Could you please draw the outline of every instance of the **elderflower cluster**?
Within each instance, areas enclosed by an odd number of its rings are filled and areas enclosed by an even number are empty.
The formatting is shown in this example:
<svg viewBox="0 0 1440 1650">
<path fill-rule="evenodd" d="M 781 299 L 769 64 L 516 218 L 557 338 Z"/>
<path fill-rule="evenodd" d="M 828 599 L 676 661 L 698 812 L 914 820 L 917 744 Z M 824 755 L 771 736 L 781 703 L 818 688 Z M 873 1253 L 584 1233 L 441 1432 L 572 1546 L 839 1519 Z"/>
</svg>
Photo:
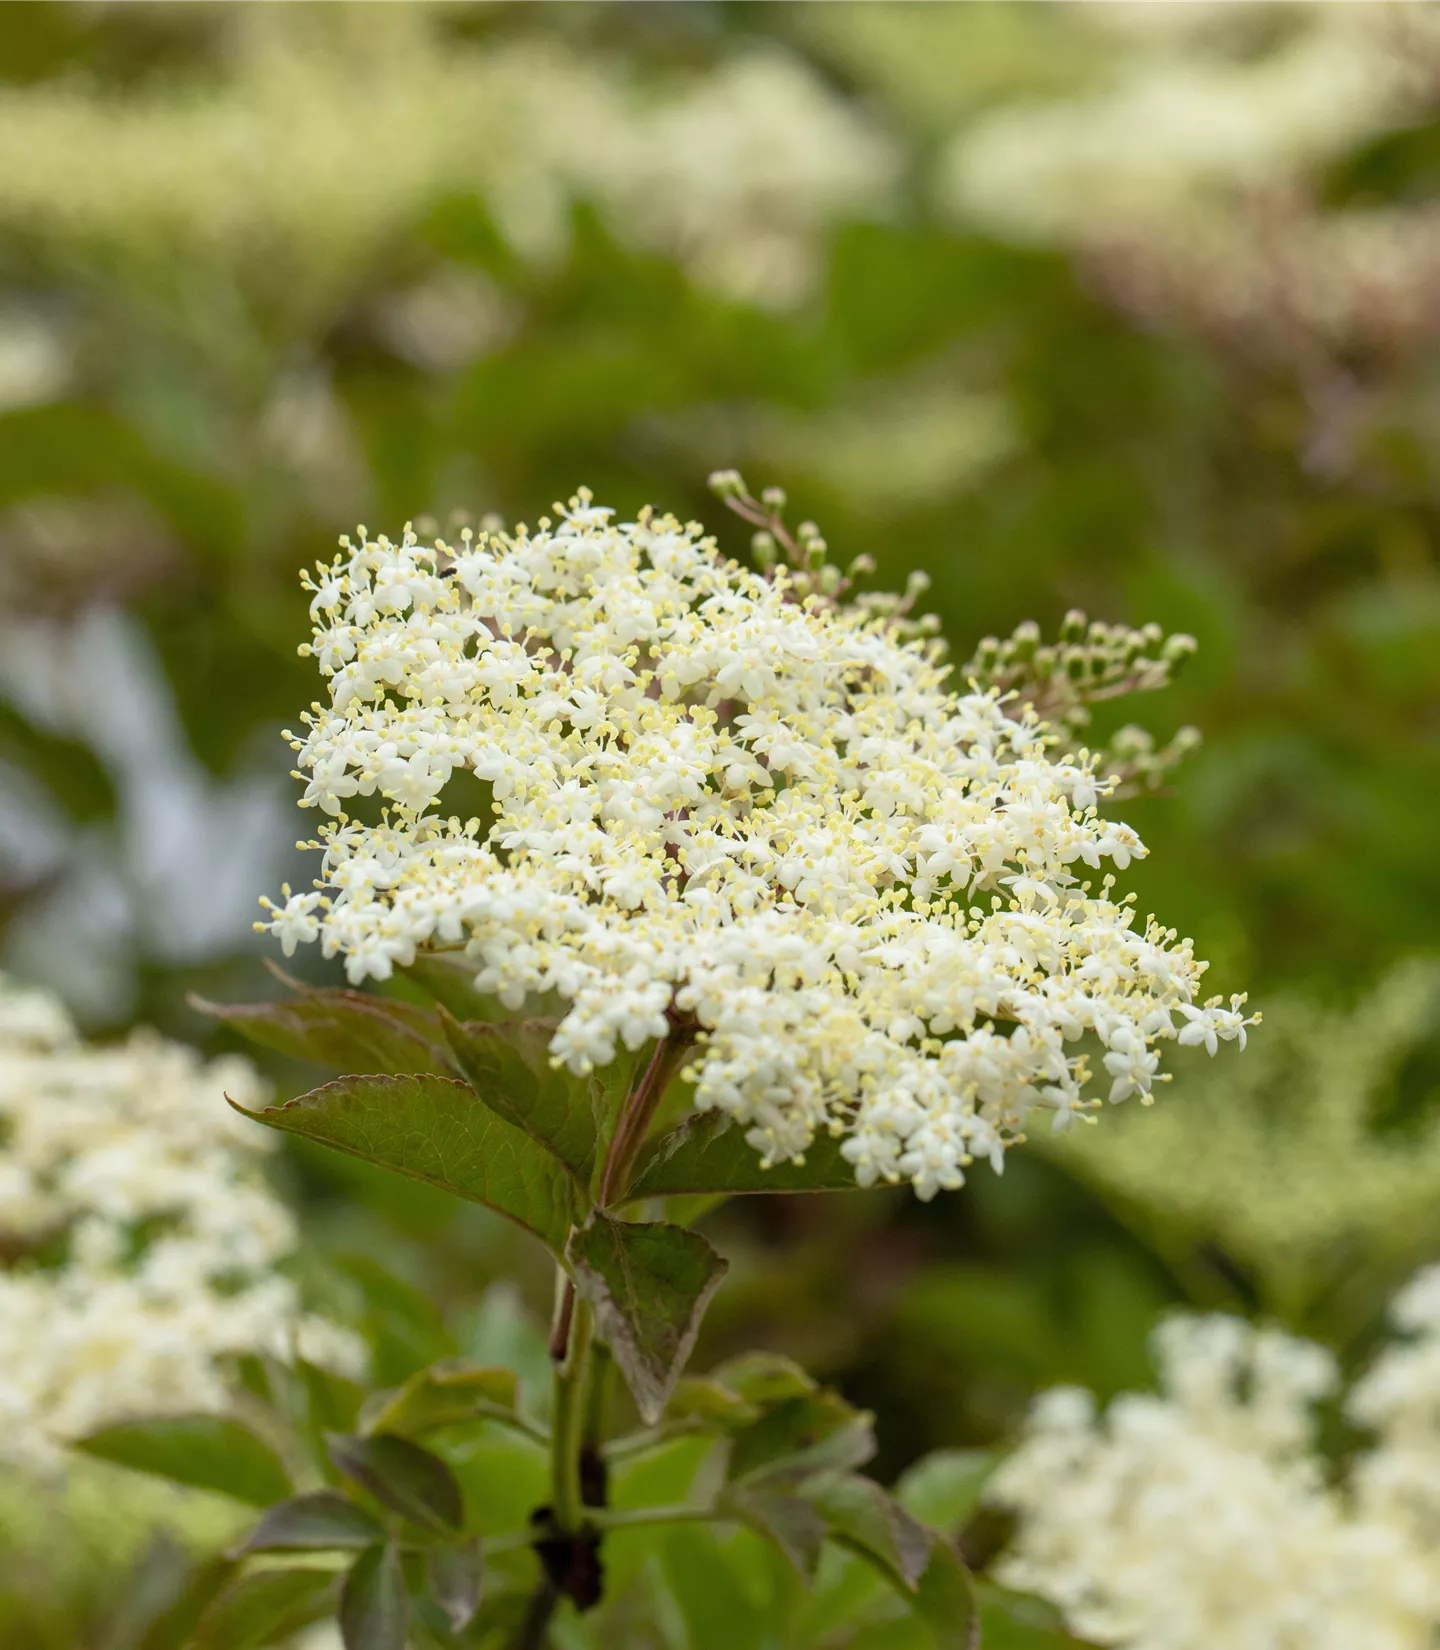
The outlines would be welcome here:
<svg viewBox="0 0 1440 1650">
<path fill-rule="evenodd" d="M 360 1359 L 357 1343 L 337 1326 L 303 1315 L 294 1285 L 274 1268 L 297 1244 L 292 1218 L 258 1178 L 256 1155 L 270 1143 L 224 1105 L 224 1092 L 245 1104 L 263 1103 L 262 1087 L 249 1065 L 230 1058 L 204 1067 L 193 1051 L 140 1031 L 119 1047 L 82 1045 L 58 1001 L 0 980 L 0 1302 L 0 1455 L 33 1467 L 53 1464 L 63 1443 L 130 1415 L 216 1409 L 226 1405 L 225 1357 L 253 1351 L 288 1356 L 296 1348 L 320 1362 L 352 1368 Z"/>
<path fill-rule="evenodd" d="M 1223 1316 L 1175 1318 L 1154 1337 L 1161 1393 L 1121 1397 L 1101 1416 L 1088 1392 L 1061 1388 L 1038 1400 L 1020 1446 L 990 1482 L 990 1498 L 1019 1515 L 1017 1534 L 997 1573 L 1003 1582 L 1050 1598 L 1084 1639 L 1126 1650 L 1429 1650 L 1440 1625 L 1440 1267 L 1422 1271 L 1395 1299 L 1391 1317 L 1402 1338 L 1388 1345 L 1343 1399 L 1347 1421 L 1371 1434 L 1366 1445 L 1340 1474 L 1317 1452 L 1315 1403 L 1334 1397 L 1341 1383 L 1333 1356 L 1316 1345 Z"/>
<path fill-rule="evenodd" d="M 1426 6 L 1293 6 L 1291 22 L 1264 51 L 1244 50 L 1225 26 L 1259 22 L 1261 9 L 1232 3 L 1211 19 L 1189 6 L 1098 6 L 1090 16 L 1113 36 L 1104 42 L 1112 71 L 1097 87 L 1072 97 L 1014 103 L 984 116 L 954 138 L 942 168 L 942 190 L 957 213 L 1016 238 L 1086 243 L 1125 223 L 1160 234 L 1195 212 L 1227 214 L 1236 194 L 1285 181 L 1417 116 L 1431 99 L 1438 37 L 1434 12 Z M 1112 35 L 1136 17 L 1179 26 L 1129 30 L 1130 40 Z"/>
<path fill-rule="evenodd" d="M 1000 1161 L 1037 1107 L 1063 1127 L 1087 1106 L 1088 1053 L 1074 1044 L 1093 1038 L 1111 1100 L 1147 1095 L 1159 1077 L 1159 1043 L 1245 1039 L 1240 1000 L 1196 1002 L 1202 969 L 1189 943 L 1113 895 L 1112 876 L 1146 851 L 1133 831 L 1097 812 L 1108 782 L 1088 753 L 1060 757 L 1032 712 L 1012 720 L 998 692 L 955 692 L 933 646 L 891 601 L 836 602 L 822 578 L 781 567 L 760 575 L 724 558 L 699 527 L 648 512 L 623 525 L 583 493 L 534 530 L 464 536 L 458 546 L 362 536 L 312 579 L 313 653 L 330 689 L 294 741 L 307 804 L 325 812 L 323 876 L 313 891 L 289 894 L 264 923 L 286 946 L 317 940 L 346 958 L 351 980 L 383 979 L 425 947 L 465 948 L 478 986 L 518 1013 L 533 995 L 556 992 L 566 1005 L 550 1050 L 580 1074 L 675 1028 L 694 1039 L 694 1104 L 734 1115 L 766 1162 L 800 1158 L 820 1130 L 840 1135 L 860 1183 L 909 1181 L 923 1198 L 960 1185 L 973 1158 Z M 454 813 L 455 775 L 483 780 L 490 819 Z"/>
</svg>

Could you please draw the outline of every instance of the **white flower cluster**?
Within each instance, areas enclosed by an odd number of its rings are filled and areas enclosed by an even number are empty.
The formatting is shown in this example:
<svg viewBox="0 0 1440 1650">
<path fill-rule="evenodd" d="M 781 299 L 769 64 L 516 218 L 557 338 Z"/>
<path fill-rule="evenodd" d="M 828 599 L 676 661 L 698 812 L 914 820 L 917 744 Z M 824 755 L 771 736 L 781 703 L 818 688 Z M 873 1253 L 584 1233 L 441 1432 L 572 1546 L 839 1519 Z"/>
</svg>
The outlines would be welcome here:
<svg viewBox="0 0 1440 1650">
<path fill-rule="evenodd" d="M 1085 1107 L 1086 1053 L 1066 1045 L 1097 1038 L 1112 1100 L 1148 1094 L 1159 1073 L 1158 1041 L 1245 1040 L 1240 1003 L 1194 1002 L 1204 965 L 1177 936 L 1079 876 L 1145 853 L 1132 830 L 1096 812 L 1106 784 L 1089 755 L 1057 760 L 1041 724 L 1009 719 L 997 694 L 953 692 L 932 644 L 908 639 L 877 610 L 800 592 L 786 569 L 764 577 L 723 558 L 699 527 L 649 513 L 621 526 L 583 494 L 533 531 L 463 537 L 459 547 L 364 536 L 313 579 L 314 654 L 331 692 L 295 743 L 308 804 L 326 812 L 324 881 L 270 909 L 269 927 L 287 948 L 321 937 L 327 954 L 344 953 L 351 980 L 383 979 L 426 946 L 466 947 L 480 988 L 518 1011 L 529 994 L 555 992 L 570 1004 L 551 1045 L 555 1058 L 582 1073 L 665 1033 L 677 1019 L 696 1029 L 695 1104 L 739 1117 L 767 1162 L 800 1157 L 820 1129 L 841 1135 L 860 1182 L 908 1180 L 923 1197 L 960 1185 L 973 1157 L 1000 1160 L 1036 1107 L 1063 1126 Z M 476 776 L 492 789 L 493 820 L 452 816 L 445 787 L 458 772 Z M 383 798 L 379 824 L 350 817 L 354 798 Z"/>
<path fill-rule="evenodd" d="M 1406 1337 L 1387 1346 L 1343 1400 L 1346 1419 L 1374 1437 L 1339 1478 L 1316 1450 L 1315 1403 L 1335 1396 L 1341 1383 L 1334 1357 L 1316 1345 L 1223 1316 L 1175 1318 L 1155 1335 L 1161 1395 L 1125 1395 L 1100 1418 L 1090 1394 L 1071 1388 L 1051 1392 L 1036 1403 L 1025 1437 L 991 1482 L 990 1497 L 1019 1515 L 1018 1533 L 998 1572 L 1001 1581 L 1049 1597 L 1078 1635 L 1126 1650 L 1429 1650 L 1440 1625 L 1440 1266 L 1420 1273 L 1395 1300 L 1391 1319 Z"/>
<path fill-rule="evenodd" d="M 460 191 L 477 193 L 518 255 L 544 263 L 566 250 L 572 201 L 594 200 L 619 238 L 677 259 L 703 284 L 752 301 L 783 305 L 809 293 L 819 237 L 836 218 L 882 212 L 901 168 L 896 144 L 795 54 L 781 47 L 727 53 L 696 74 L 645 76 L 632 63 L 573 45 L 548 25 L 481 44 L 456 39 L 443 6 L 412 4 L 365 16 L 243 9 L 226 19 L 227 51 L 201 96 L 184 86 L 115 96 L 63 80 L 16 87 L 0 107 L 0 224 L 70 262 L 103 261 L 110 281 L 172 284 L 197 269 L 258 290 L 312 324 L 338 302 L 387 240 L 405 236 L 435 202 Z"/>
<path fill-rule="evenodd" d="M 287 1357 L 297 1348 L 322 1363 L 353 1368 L 361 1358 L 354 1339 L 334 1325 L 302 1315 L 295 1285 L 274 1270 L 297 1243 L 292 1219 L 258 1178 L 256 1156 L 270 1142 L 224 1106 L 225 1091 L 244 1104 L 263 1103 L 263 1091 L 251 1067 L 234 1058 L 204 1066 L 192 1050 L 141 1032 L 113 1049 L 83 1046 L 57 1000 L 0 981 L 0 1285 L 0 1456 L 45 1468 L 65 1441 L 131 1415 L 224 1408 L 228 1394 L 222 1359 L 246 1351 Z"/>
<path fill-rule="evenodd" d="M 1124 29 L 1132 20 L 1170 22 L 1179 27 L 1144 28 L 1104 42 L 1112 72 L 1097 89 L 1074 98 L 1017 103 L 987 115 L 952 140 L 942 186 L 957 211 L 1021 239 L 1090 241 L 1124 223 L 1165 227 L 1206 205 L 1225 211 L 1236 193 L 1284 180 L 1414 116 L 1430 100 L 1437 40 L 1434 14 L 1424 6 L 1291 6 L 1293 21 L 1266 51 L 1240 51 L 1224 24 L 1253 25 L 1259 9 L 1231 3 L 1207 18 L 1202 7 L 1099 5 L 1090 12 L 1099 26 Z"/>
</svg>

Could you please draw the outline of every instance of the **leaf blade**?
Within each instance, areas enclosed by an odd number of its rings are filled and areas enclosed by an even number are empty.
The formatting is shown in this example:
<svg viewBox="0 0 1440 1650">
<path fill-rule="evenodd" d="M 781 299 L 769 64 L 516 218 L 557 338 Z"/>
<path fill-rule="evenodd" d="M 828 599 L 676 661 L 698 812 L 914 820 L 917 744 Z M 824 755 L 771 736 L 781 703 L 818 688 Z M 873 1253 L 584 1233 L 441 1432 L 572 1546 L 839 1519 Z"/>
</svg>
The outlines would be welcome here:
<svg viewBox="0 0 1440 1650">
<path fill-rule="evenodd" d="M 529 1020 L 505 1023 L 460 1022 L 441 1005 L 437 1012 L 456 1067 L 486 1105 L 557 1158 L 576 1179 L 579 1186 L 588 1187 L 594 1175 L 597 1143 L 603 1125 L 595 1083 L 549 1065 L 548 1049 L 554 1026 L 549 1022 Z"/>
<path fill-rule="evenodd" d="M 902 1588 L 913 1593 L 931 1558 L 932 1541 L 928 1531 L 875 1481 L 852 1472 L 824 1472 L 800 1486 L 797 1493 L 811 1504 L 822 1517 L 832 1538 L 842 1541 L 878 1565 Z"/>
<path fill-rule="evenodd" d="M 597 1213 L 588 1225 L 574 1232 L 566 1250 L 580 1294 L 588 1301 L 647 1425 L 657 1421 L 691 1352 L 706 1305 L 729 1266 L 699 1234 L 663 1223 L 630 1224 Z"/>
<path fill-rule="evenodd" d="M 254 1571 L 239 1577 L 223 1590 L 201 1616 L 192 1641 L 193 1650 L 254 1650 L 306 1625 L 327 1613 L 335 1594 L 335 1575 L 327 1570 L 291 1567 Z"/>
<path fill-rule="evenodd" d="M 759 1152 L 745 1140 L 744 1131 L 722 1112 L 695 1112 L 658 1140 L 642 1158 L 627 1194 L 628 1199 L 678 1195 L 741 1195 L 774 1192 L 810 1192 L 857 1190 L 854 1167 L 840 1156 L 840 1142 L 825 1134 L 817 1137 L 805 1154 L 804 1164 L 781 1162 L 764 1169 Z"/>
<path fill-rule="evenodd" d="M 574 1210 L 573 1184 L 563 1168 L 524 1133 L 493 1113 L 464 1081 L 428 1073 L 341 1077 L 284 1104 L 252 1111 L 231 1102 L 235 1109 L 266 1126 L 293 1133 L 489 1207 L 535 1233 L 557 1256 L 562 1253 Z"/>
<path fill-rule="evenodd" d="M 229 1417 L 203 1414 L 142 1419 L 118 1423 L 75 1441 L 73 1447 L 89 1455 L 191 1487 L 217 1491 L 250 1505 L 265 1507 L 290 1495 L 294 1486 L 276 1452 L 246 1425 Z"/>
<path fill-rule="evenodd" d="M 446 1462 L 407 1438 L 381 1432 L 367 1437 L 331 1434 L 326 1440 L 330 1455 L 337 1469 L 388 1507 L 422 1527 L 443 1534 L 452 1534 L 464 1526 L 465 1514 L 463 1491 Z"/>
<path fill-rule="evenodd" d="M 390 1074 L 425 1072 L 444 1075 L 450 1068 L 446 1042 L 435 1013 L 407 1002 L 346 990 L 314 990 L 296 986 L 295 997 L 253 1004 L 219 1004 L 192 993 L 188 999 L 191 1008 L 230 1027 L 256 1045 L 278 1053 L 344 1071 Z"/>
<path fill-rule="evenodd" d="M 238 1553 L 269 1552 L 325 1551 L 366 1548 L 384 1537 L 384 1528 L 359 1505 L 332 1491 L 315 1491 L 296 1496 L 269 1509 L 238 1549 Z"/>
<path fill-rule="evenodd" d="M 405 1650 L 410 1607 L 399 1553 L 392 1542 L 368 1547 L 353 1564 L 342 1587 L 338 1616 L 344 1650 Z"/>
</svg>

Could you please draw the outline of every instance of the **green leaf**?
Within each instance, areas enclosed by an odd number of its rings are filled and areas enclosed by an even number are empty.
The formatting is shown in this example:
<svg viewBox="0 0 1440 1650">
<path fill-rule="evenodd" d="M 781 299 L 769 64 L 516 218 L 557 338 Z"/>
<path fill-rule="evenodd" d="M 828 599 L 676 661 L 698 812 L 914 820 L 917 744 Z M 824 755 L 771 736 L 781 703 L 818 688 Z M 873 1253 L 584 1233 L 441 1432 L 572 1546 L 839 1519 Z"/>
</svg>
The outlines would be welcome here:
<svg viewBox="0 0 1440 1650">
<path fill-rule="evenodd" d="M 944 1534 L 953 1534 L 968 1520 L 978 1507 L 984 1486 L 997 1462 L 990 1452 L 975 1450 L 940 1450 L 921 1458 L 906 1471 L 896 1486 L 896 1498 L 919 1521 Z"/>
<path fill-rule="evenodd" d="M 778 1403 L 757 1421 L 734 1434 L 728 1471 L 732 1480 L 764 1478 L 794 1481 L 816 1472 L 848 1469 L 862 1465 L 874 1455 L 873 1417 L 869 1412 L 857 1411 L 835 1392 L 821 1388 Z"/>
<path fill-rule="evenodd" d="M 296 1134 L 487 1206 L 534 1232 L 558 1255 L 572 1223 L 574 1186 L 559 1163 L 525 1134 L 492 1112 L 464 1081 L 424 1074 L 342 1077 L 282 1105 L 253 1111 L 236 1106 L 243 1114 L 278 1130 Z"/>
<path fill-rule="evenodd" d="M 291 1057 L 328 1066 L 343 1072 L 448 1074 L 451 1068 L 446 1041 L 434 1012 L 396 999 L 380 998 L 349 990 L 311 990 L 281 975 L 297 994 L 291 998 L 256 1004 L 217 1004 L 193 994 L 187 999 L 195 1010 L 228 1025 L 257 1045 Z"/>
<path fill-rule="evenodd" d="M 239 1552 L 272 1552 L 362 1549 L 384 1538 L 384 1528 L 360 1506 L 333 1491 L 318 1491 L 295 1496 L 269 1509 L 241 1546 Z"/>
<path fill-rule="evenodd" d="M 685 1376 L 678 1382 L 667 1407 L 667 1421 L 692 1420 L 727 1430 L 734 1430 L 752 1423 L 759 1418 L 760 1412 L 756 1406 L 740 1396 L 719 1379 L 714 1377 Z"/>
<path fill-rule="evenodd" d="M 553 1154 L 573 1174 L 582 1188 L 588 1188 L 594 1175 L 597 1143 L 606 1126 L 606 1098 L 596 1077 L 578 1077 L 564 1068 L 552 1069 L 547 1049 L 555 1027 L 551 1021 L 521 1021 L 502 1024 L 462 1023 L 441 1006 L 439 1017 L 459 1071 L 489 1108 Z"/>
<path fill-rule="evenodd" d="M 464 1525 L 464 1499 L 459 1483 L 444 1460 L 411 1441 L 388 1433 L 370 1436 L 332 1435 L 326 1440 L 335 1466 L 347 1477 L 371 1493 L 381 1503 L 426 1529 L 451 1534 Z"/>
<path fill-rule="evenodd" d="M 291 1494 L 292 1486 L 287 1472 L 273 1449 L 245 1425 L 228 1417 L 201 1414 L 127 1421 L 105 1428 L 76 1441 L 74 1447 L 90 1455 L 186 1485 L 220 1492 L 248 1504 L 264 1507 Z"/>
<path fill-rule="evenodd" d="M 723 1505 L 759 1534 L 773 1542 L 805 1581 L 813 1581 L 820 1559 L 826 1533 L 825 1520 L 809 1502 L 796 1495 L 777 1490 L 733 1486 L 721 1501 Z"/>
<path fill-rule="evenodd" d="M 913 1592 L 930 1559 L 932 1542 L 929 1533 L 875 1481 L 854 1473 L 834 1472 L 811 1477 L 797 1492 L 821 1514 L 831 1536 L 879 1564 L 904 1588 Z"/>
<path fill-rule="evenodd" d="M 729 1360 L 712 1371 L 711 1378 L 751 1404 L 767 1408 L 781 1401 L 820 1391 L 819 1383 L 794 1361 L 780 1354 L 754 1350 Z"/>
<path fill-rule="evenodd" d="M 295 1632 L 330 1612 L 336 1592 L 334 1571 L 318 1569 L 291 1567 L 253 1571 L 237 1578 L 216 1597 L 200 1619 L 193 1640 L 193 1650 L 257 1650 Z"/>
<path fill-rule="evenodd" d="M 503 1023 L 548 1017 L 555 1010 L 563 1011 L 561 1000 L 552 993 L 541 996 L 531 995 L 518 1011 L 507 1008 L 496 995 L 477 992 L 473 982 L 479 971 L 476 961 L 461 952 L 421 952 L 402 974 L 437 1003 L 443 1005 L 457 1020 Z"/>
<path fill-rule="evenodd" d="M 644 1422 L 652 1424 L 659 1418 L 693 1347 L 705 1306 L 727 1270 L 727 1264 L 699 1234 L 665 1224 L 627 1224 L 597 1213 L 586 1227 L 572 1233 L 566 1252 L 580 1293 L 591 1305 L 598 1326 L 626 1380 Z"/>
<path fill-rule="evenodd" d="M 482 1418 L 509 1420 L 515 1417 L 518 1383 L 514 1370 L 473 1364 L 460 1360 L 446 1360 L 418 1373 L 398 1389 L 374 1395 L 365 1408 L 362 1430 L 367 1433 L 384 1432 L 414 1436 L 453 1423 Z"/>
<path fill-rule="evenodd" d="M 992 1582 L 981 1580 L 974 1585 L 979 1601 L 981 1624 L 981 1643 L 989 1650 L 1039 1650 L 1077 1650 L 1084 1643 L 1066 1630 L 1062 1614 L 1047 1600 L 1001 1587 Z"/>
<path fill-rule="evenodd" d="M 343 1583 L 338 1616 L 344 1650 L 405 1650 L 409 1612 L 409 1602 L 399 1552 L 392 1543 L 370 1547 L 355 1562 Z"/>
<path fill-rule="evenodd" d="M 479 1608 L 483 1576 L 483 1561 L 480 1542 L 473 1541 L 464 1544 L 431 1548 L 426 1555 L 426 1578 L 429 1594 L 444 1613 L 454 1634 L 462 1633 L 474 1618 Z"/>
<path fill-rule="evenodd" d="M 969 1571 L 951 1545 L 943 1540 L 935 1540 L 928 1564 L 918 1582 L 913 1602 L 915 1613 L 929 1629 L 937 1650 L 981 1650 L 981 1621 L 975 1586 Z"/>
<path fill-rule="evenodd" d="M 326 1431 L 345 1432 L 355 1430 L 364 1394 L 363 1388 L 347 1378 L 302 1359 L 297 1359 L 295 1365 L 304 1399 L 304 1416 L 311 1436 L 317 1445 Z"/>
<path fill-rule="evenodd" d="M 721 1111 L 695 1112 L 658 1140 L 642 1158 L 626 1195 L 632 1199 L 673 1194 L 742 1194 L 776 1192 L 813 1192 L 857 1189 L 854 1166 L 840 1156 L 840 1142 L 827 1134 L 818 1136 L 807 1151 L 803 1163 L 780 1162 L 764 1169 L 759 1152 L 745 1141 L 745 1131 Z"/>
<path fill-rule="evenodd" d="M 224 1558 L 207 1558 L 197 1563 L 173 1537 L 162 1531 L 152 1539 L 107 1607 L 106 1618 L 95 1639 L 87 1641 L 95 1650 L 181 1650 L 190 1642 L 197 1622 L 210 1602 L 234 1574 L 234 1562 Z"/>
</svg>

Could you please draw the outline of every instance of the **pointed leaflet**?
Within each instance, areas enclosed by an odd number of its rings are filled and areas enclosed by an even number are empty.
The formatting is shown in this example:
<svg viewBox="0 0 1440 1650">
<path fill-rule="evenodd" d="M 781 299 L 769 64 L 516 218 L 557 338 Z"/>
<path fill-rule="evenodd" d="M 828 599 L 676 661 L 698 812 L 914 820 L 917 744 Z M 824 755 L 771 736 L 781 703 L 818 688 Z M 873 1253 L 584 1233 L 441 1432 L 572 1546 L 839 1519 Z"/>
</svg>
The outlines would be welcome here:
<svg viewBox="0 0 1440 1650">
<path fill-rule="evenodd" d="M 463 1526 L 465 1517 L 463 1493 L 448 1465 L 433 1453 L 406 1439 L 386 1433 L 367 1437 L 331 1435 L 327 1440 L 330 1456 L 339 1471 L 372 1494 L 380 1502 L 420 1526 L 442 1534 L 453 1534 Z"/>
<path fill-rule="evenodd" d="M 364 1548 L 384 1538 L 384 1529 L 364 1508 L 332 1491 L 316 1491 L 296 1496 L 271 1508 L 239 1548 L 239 1553 L 262 1552 L 327 1551 Z"/>
<path fill-rule="evenodd" d="M 451 1068 L 444 1036 L 434 1011 L 396 999 L 380 998 L 349 990 L 311 990 L 279 974 L 295 993 L 291 998 L 256 1004 L 215 1004 L 193 994 L 189 999 L 192 1008 L 228 1025 L 259 1046 L 346 1072 L 383 1073 L 448 1073 Z"/>
<path fill-rule="evenodd" d="M 807 1583 L 813 1580 L 818 1567 L 826 1533 L 825 1520 L 808 1502 L 795 1495 L 780 1491 L 737 1487 L 726 1493 L 722 1505 L 737 1517 L 775 1544 Z"/>
<path fill-rule="evenodd" d="M 863 1464 L 874 1455 L 873 1415 L 853 1408 L 837 1393 L 817 1386 L 814 1391 L 781 1400 L 752 1424 L 734 1432 L 727 1473 L 732 1480 L 744 1479 L 793 1482 L 817 1472 L 849 1469 Z"/>
<path fill-rule="evenodd" d="M 458 1069 L 486 1105 L 549 1151 L 574 1174 L 581 1187 L 588 1187 L 594 1174 L 597 1141 L 606 1123 L 599 1082 L 550 1066 L 548 1048 L 555 1027 L 548 1021 L 522 1021 L 503 1024 L 461 1023 L 441 1005 L 438 1014 Z"/>
<path fill-rule="evenodd" d="M 430 1595 L 444 1613 L 453 1633 L 460 1634 L 470 1624 L 479 1608 L 483 1575 L 482 1549 L 478 1540 L 458 1545 L 430 1548 L 426 1555 L 426 1580 Z"/>
<path fill-rule="evenodd" d="M 797 1492 L 822 1518 L 831 1537 L 875 1562 L 905 1589 L 913 1592 L 930 1559 L 932 1542 L 929 1533 L 877 1483 L 856 1473 L 828 1472 L 813 1477 L 798 1487 Z"/>
<path fill-rule="evenodd" d="M 237 1578 L 214 1599 L 202 1616 L 187 1650 L 257 1650 L 281 1640 L 326 1614 L 333 1608 L 336 1577 L 331 1570 L 288 1567 L 253 1571 Z"/>
<path fill-rule="evenodd" d="M 803 1164 L 780 1162 L 763 1168 L 760 1153 L 745 1140 L 745 1130 L 720 1111 L 694 1113 L 658 1140 L 640 1162 L 627 1194 L 632 1199 L 662 1195 L 708 1193 L 737 1195 L 772 1192 L 813 1192 L 857 1189 L 854 1167 L 840 1155 L 840 1142 L 822 1134 L 808 1147 Z"/>
<path fill-rule="evenodd" d="M 599 1329 L 627 1381 L 643 1420 L 650 1425 L 658 1419 L 691 1351 L 705 1307 L 728 1266 L 702 1236 L 668 1224 L 627 1224 L 597 1213 L 587 1227 L 573 1232 L 566 1250 L 580 1294 L 591 1304 Z"/>
<path fill-rule="evenodd" d="M 974 1584 L 969 1571 L 948 1542 L 936 1539 L 928 1564 L 917 1585 L 912 1608 L 929 1630 L 936 1650 L 980 1650 L 981 1640 L 980 1614 Z"/>
<path fill-rule="evenodd" d="M 343 1584 L 338 1616 L 344 1650 L 405 1650 L 409 1613 L 409 1602 L 399 1553 L 393 1544 L 388 1543 L 368 1549 L 357 1558 Z"/>
<path fill-rule="evenodd" d="M 571 1225 L 574 1196 L 570 1179 L 555 1158 L 481 1102 L 468 1084 L 452 1078 L 421 1074 L 343 1077 L 279 1106 L 252 1111 L 236 1106 L 246 1116 L 428 1183 L 466 1199 L 482 1203 L 535 1232 L 558 1256 Z"/>
<path fill-rule="evenodd" d="M 128 1421 L 105 1428 L 76 1441 L 73 1447 L 98 1458 L 193 1487 L 213 1490 L 262 1508 L 292 1493 L 290 1478 L 275 1451 L 245 1425 L 227 1417 L 203 1414 Z"/>
<path fill-rule="evenodd" d="M 362 1430 L 367 1433 L 386 1432 L 414 1436 L 456 1422 L 484 1418 L 514 1422 L 519 1381 L 514 1370 L 470 1364 L 462 1360 L 446 1360 L 419 1372 L 399 1388 L 373 1395 L 363 1411 Z"/>
</svg>

